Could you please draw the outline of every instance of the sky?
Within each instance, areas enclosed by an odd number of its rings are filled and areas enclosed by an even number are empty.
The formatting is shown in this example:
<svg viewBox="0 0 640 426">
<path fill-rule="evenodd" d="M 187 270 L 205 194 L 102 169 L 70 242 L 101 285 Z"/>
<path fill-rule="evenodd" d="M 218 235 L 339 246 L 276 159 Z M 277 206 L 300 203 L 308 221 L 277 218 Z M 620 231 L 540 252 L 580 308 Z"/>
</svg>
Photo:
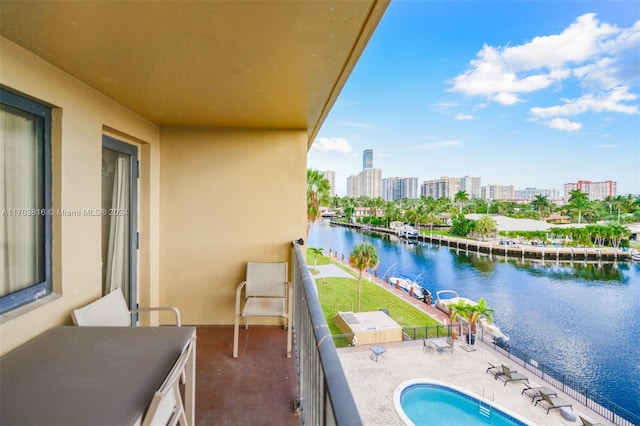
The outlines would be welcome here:
<svg viewBox="0 0 640 426">
<path fill-rule="evenodd" d="M 392 0 L 308 152 L 308 167 L 336 172 L 336 196 L 346 196 L 346 178 L 361 172 L 363 150 L 373 149 L 374 167 L 382 170 L 382 177 L 418 177 L 419 183 L 444 176 L 481 178 L 481 185 L 514 185 L 516 190 L 528 187 L 558 190 L 563 196 L 563 184 L 580 181 L 617 181 L 618 195 L 640 194 L 640 1 L 613 0 L 597 1 L 569 0 L 544 0 L 530 1 Z"/>
</svg>

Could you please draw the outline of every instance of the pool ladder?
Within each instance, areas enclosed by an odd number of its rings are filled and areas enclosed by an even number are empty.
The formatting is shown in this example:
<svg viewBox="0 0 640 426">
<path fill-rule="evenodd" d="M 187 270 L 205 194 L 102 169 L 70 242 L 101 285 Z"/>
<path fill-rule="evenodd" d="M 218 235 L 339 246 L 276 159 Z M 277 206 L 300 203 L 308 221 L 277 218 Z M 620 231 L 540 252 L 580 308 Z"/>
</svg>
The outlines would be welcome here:
<svg viewBox="0 0 640 426">
<path fill-rule="evenodd" d="M 485 396 L 485 392 L 484 387 L 482 393 L 482 398 L 479 399 L 479 414 L 487 418 L 491 416 L 492 407 L 492 403 L 494 400 L 495 395 L 493 395 L 491 400 L 488 400 Z"/>
</svg>

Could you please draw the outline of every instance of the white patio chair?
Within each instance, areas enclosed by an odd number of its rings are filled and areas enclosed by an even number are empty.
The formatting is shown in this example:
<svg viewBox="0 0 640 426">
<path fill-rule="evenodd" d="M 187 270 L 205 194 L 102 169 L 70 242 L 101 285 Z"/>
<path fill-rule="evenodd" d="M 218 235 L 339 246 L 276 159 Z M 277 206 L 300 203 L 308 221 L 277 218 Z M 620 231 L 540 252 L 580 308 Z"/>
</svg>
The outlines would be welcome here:
<svg viewBox="0 0 640 426">
<path fill-rule="evenodd" d="M 239 324 L 241 316 L 244 320 L 246 329 L 248 326 L 248 317 L 281 317 L 287 330 L 287 357 L 291 357 L 292 337 L 291 323 L 292 301 L 291 286 L 288 280 L 287 263 L 272 263 L 248 262 L 245 281 L 241 282 L 236 291 L 233 354 L 234 359 L 238 357 Z M 242 290 L 244 289 L 244 305 L 241 311 Z"/>
<path fill-rule="evenodd" d="M 193 348 L 193 343 L 190 342 L 178 359 L 172 368 L 169 374 L 154 396 L 145 414 L 142 422 L 142 426 L 173 426 L 179 424 L 182 426 L 186 426 L 188 423 L 180 391 L 179 380 L 183 373 Z"/>
<path fill-rule="evenodd" d="M 174 313 L 177 326 L 181 326 L 180 311 L 175 307 L 154 307 L 129 310 L 121 290 L 116 288 L 114 291 L 87 305 L 72 311 L 72 318 L 75 325 L 80 326 L 132 326 L 132 314 L 139 312 L 160 311 L 170 311 Z"/>
</svg>

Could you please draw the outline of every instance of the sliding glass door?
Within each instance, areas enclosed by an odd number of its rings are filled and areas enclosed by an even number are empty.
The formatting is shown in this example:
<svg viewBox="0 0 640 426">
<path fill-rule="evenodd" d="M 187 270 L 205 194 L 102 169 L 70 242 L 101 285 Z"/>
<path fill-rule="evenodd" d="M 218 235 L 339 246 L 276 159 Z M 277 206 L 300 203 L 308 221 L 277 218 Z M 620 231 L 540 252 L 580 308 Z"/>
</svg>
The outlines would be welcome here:
<svg viewBox="0 0 640 426">
<path fill-rule="evenodd" d="M 109 137 L 103 136 L 102 163 L 102 274 L 103 294 L 107 294 L 118 288 L 122 291 L 131 309 L 135 308 L 137 303 L 136 292 L 137 216 L 136 218 L 138 165 L 137 154 L 137 147 Z"/>
</svg>

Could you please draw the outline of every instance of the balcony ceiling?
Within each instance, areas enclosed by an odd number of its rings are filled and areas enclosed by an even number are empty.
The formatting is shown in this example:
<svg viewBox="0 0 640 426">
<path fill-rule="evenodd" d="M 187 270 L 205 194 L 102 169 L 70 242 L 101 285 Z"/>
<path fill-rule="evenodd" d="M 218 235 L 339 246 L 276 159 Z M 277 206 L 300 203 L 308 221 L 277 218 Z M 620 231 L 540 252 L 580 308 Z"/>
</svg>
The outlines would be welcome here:
<svg viewBox="0 0 640 426">
<path fill-rule="evenodd" d="M 307 129 L 310 144 L 385 10 L 389 0 L 317 1 L 103 1 L 12 1 L 0 0 L 0 33 L 5 37 L 158 125 L 277 129 Z"/>
</svg>

